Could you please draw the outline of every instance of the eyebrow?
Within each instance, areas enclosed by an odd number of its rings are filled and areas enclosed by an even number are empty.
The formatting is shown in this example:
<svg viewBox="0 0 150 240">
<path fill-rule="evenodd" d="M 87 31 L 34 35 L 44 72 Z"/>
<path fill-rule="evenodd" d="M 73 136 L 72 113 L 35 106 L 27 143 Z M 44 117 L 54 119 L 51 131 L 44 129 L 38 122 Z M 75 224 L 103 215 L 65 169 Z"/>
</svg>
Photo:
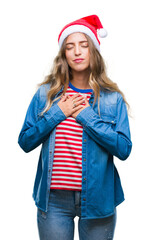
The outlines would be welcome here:
<svg viewBox="0 0 150 240">
<path fill-rule="evenodd" d="M 84 43 L 89 41 L 85 40 L 83 41 L 78 42 L 80 43 Z M 75 43 L 72 42 L 68 42 L 70 43 L 66 43 L 66 45 L 73 44 Z"/>
</svg>

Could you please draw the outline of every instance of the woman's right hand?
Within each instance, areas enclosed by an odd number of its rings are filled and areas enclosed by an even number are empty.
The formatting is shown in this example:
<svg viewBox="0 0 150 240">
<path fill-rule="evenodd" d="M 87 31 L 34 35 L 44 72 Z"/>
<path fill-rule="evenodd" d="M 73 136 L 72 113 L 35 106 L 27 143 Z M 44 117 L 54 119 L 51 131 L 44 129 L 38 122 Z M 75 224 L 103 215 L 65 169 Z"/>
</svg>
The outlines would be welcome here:
<svg viewBox="0 0 150 240">
<path fill-rule="evenodd" d="M 83 108 L 84 105 L 81 104 L 86 100 L 84 100 L 84 96 L 81 96 L 79 97 L 80 94 L 78 93 L 74 95 L 71 97 L 66 96 L 68 95 L 63 96 L 59 102 L 57 103 L 61 110 L 62 110 L 66 117 L 68 117 L 74 113 L 75 112 L 82 108 Z M 74 104 L 76 105 L 74 108 Z"/>
</svg>

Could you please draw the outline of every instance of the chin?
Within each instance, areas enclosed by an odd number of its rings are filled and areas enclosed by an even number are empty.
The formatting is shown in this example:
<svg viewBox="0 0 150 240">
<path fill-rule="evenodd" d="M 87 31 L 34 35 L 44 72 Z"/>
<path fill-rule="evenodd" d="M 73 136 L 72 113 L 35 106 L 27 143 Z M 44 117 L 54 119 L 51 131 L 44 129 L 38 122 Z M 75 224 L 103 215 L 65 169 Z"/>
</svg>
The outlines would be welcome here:
<svg viewBox="0 0 150 240">
<path fill-rule="evenodd" d="M 77 68 L 72 70 L 75 70 L 73 71 L 79 72 L 83 72 L 87 70 L 86 68 Z"/>
<path fill-rule="evenodd" d="M 83 66 L 79 66 L 71 69 L 75 70 L 73 71 L 80 72 L 86 71 L 90 68 L 88 66 L 84 67 Z"/>
</svg>

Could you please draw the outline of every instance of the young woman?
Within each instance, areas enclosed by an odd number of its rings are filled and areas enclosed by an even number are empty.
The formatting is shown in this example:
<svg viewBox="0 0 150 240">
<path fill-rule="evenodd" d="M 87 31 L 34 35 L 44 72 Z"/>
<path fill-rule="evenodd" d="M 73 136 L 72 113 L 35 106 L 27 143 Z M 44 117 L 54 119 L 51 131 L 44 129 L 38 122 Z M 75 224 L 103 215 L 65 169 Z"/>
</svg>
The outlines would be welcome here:
<svg viewBox="0 0 150 240">
<path fill-rule="evenodd" d="M 37 215 L 39 234 L 41 240 L 72 240 L 74 237 L 74 217 L 79 216 L 78 226 L 79 234 L 79 240 L 98 239 L 104 240 L 109 239 L 113 239 L 116 220 L 116 206 L 125 200 L 119 176 L 113 161 L 113 155 L 122 160 L 127 159 L 131 151 L 132 145 L 131 141 L 126 103 L 123 93 L 119 90 L 118 86 L 107 77 L 103 59 L 100 53 L 100 42 L 97 34 L 104 37 L 105 31 L 97 15 L 92 15 L 73 22 L 65 26 L 60 33 L 58 40 L 60 48 L 58 55 L 55 59 L 51 74 L 47 76 L 45 80 L 40 86 L 33 98 L 29 106 L 23 126 L 19 136 L 19 144 L 25 152 L 30 152 L 41 144 L 42 145 L 35 182 L 33 196 L 38 211 Z"/>
</svg>

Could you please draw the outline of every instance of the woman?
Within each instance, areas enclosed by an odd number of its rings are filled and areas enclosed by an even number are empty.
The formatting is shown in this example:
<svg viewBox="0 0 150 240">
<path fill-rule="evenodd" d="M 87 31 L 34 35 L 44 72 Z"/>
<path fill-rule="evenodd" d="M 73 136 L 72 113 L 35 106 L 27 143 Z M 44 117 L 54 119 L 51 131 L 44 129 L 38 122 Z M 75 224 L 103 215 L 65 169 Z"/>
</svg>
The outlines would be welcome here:
<svg viewBox="0 0 150 240">
<path fill-rule="evenodd" d="M 45 240 L 49 239 L 54 240 L 69 240 L 73 239 L 74 233 L 74 219 L 77 215 L 79 218 L 78 224 L 79 238 L 84 240 L 93 239 L 113 239 L 116 220 L 116 206 L 125 200 L 119 176 L 113 161 L 113 155 L 122 160 L 127 159 L 131 151 L 132 145 L 131 141 L 126 103 L 123 93 L 119 90 L 118 86 L 109 79 L 106 75 L 104 63 L 100 51 L 100 43 L 98 35 L 105 37 L 106 33 L 97 15 L 92 15 L 73 22 L 65 26 L 60 33 L 58 40 L 60 48 L 58 55 L 55 59 L 53 68 L 51 73 L 40 86 L 29 105 L 24 124 L 19 136 L 19 144 L 25 152 L 29 152 L 42 144 L 41 152 L 39 160 L 33 195 L 38 211 L 38 226 L 40 239 Z"/>
</svg>

